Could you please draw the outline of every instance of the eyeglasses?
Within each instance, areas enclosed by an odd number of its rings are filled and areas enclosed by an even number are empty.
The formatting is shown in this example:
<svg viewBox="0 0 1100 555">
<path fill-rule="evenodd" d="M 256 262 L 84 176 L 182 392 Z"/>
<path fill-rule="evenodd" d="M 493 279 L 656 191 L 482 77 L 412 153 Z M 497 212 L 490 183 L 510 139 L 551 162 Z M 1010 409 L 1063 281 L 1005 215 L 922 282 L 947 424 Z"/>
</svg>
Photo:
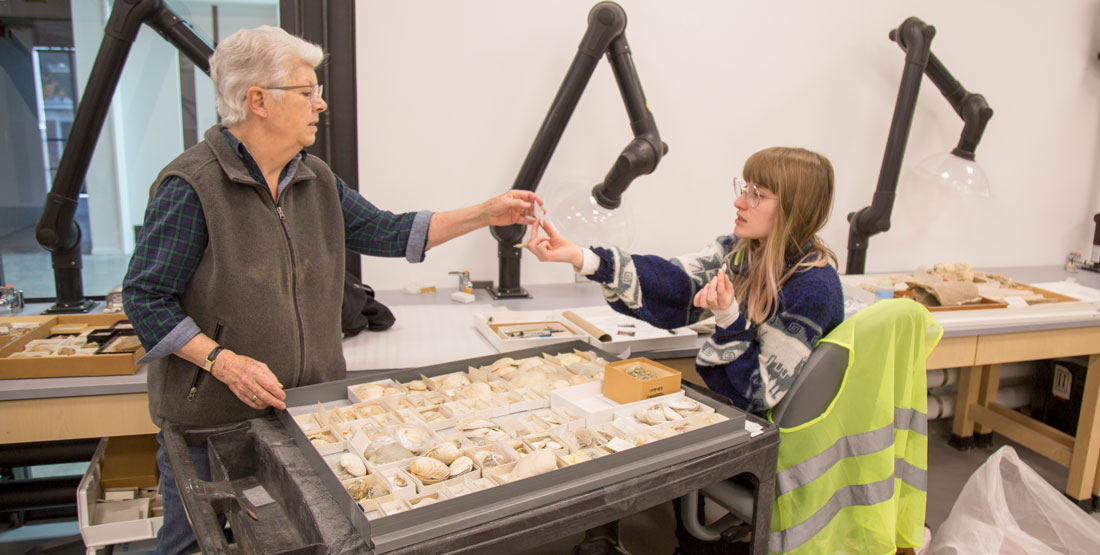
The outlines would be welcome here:
<svg viewBox="0 0 1100 555">
<path fill-rule="evenodd" d="M 772 197 L 762 196 L 756 184 L 748 183 L 740 177 L 735 177 L 733 181 L 734 191 L 737 197 L 745 196 L 747 202 L 749 207 L 753 208 L 757 207 L 762 199 L 766 200 Z"/>
<path fill-rule="evenodd" d="M 321 101 L 324 84 L 306 84 L 305 85 L 289 86 L 260 87 L 267 90 L 289 90 L 305 88 L 310 88 L 308 99 L 311 105 L 316 105 Z"/>
</svg>

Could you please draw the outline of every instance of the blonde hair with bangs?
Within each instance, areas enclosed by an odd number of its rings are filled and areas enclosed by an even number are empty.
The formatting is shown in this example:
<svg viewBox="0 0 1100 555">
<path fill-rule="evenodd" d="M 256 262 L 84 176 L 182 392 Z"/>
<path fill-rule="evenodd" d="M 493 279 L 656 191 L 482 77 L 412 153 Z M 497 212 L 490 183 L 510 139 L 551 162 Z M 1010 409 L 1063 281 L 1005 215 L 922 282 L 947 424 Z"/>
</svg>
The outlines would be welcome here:
<svg viewBox="0 0 1100 555">
<path fill-rule="evenodd" d="M 216 89 L 215 103 L 223 125 L 230 127 L 243 123 L 249 111 L 246 96 L 248 88 L 281 85 L 300 63 L 307 63 L 314 69 L 324 61 L 324 53 L 321 47 L 290 34 L 282 28 L 264 25 L 255 28 L 239 30 L 220 42 L 210 60 L 211 78 Z"/>
<path fill-rule="evenodd" d="M 739 241 L 739 246 L 730 255 L 731 259 L 742 260 L 748 270 L 734 275 L 733 283 L 736 298 L 748 318 L 758 325 L 772 317 L 778 308 L 779 289 L 793 274 L 831 263 L 836 268 L 837 257 L 816 234 L 823 228 L 831 213 L 835 186 L 833 166 L 826 157 L 803 148 L 773 147 L 756 152 L 746 160 L 742 176 L 745 180 L 774 193 L 778 202 L 773 228 L 765 238 Z"/>
</svg>

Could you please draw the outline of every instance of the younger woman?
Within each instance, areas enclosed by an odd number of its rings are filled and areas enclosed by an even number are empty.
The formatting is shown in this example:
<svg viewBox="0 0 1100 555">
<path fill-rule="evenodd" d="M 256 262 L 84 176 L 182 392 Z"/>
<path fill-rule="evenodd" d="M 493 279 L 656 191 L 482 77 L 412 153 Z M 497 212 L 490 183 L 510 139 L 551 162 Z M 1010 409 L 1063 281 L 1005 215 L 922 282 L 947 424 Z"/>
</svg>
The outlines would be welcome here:
<svg viewBox="0 0 1100 555">
<path fill-rule="evenodd" d="M 713 313 L 717 328 L 697 354 L 696 368 L 710 389 L 724 395 L 741 408 L 758 414 L 776 405 L 784 397 L 818 340 L 844 319 L 843 296 L 834 254 L 817 235 L 829 218 L 834 190 L 834 175 L 831 163 L 822 155 L 800 148 L 775 147 L 756 152 L 744 163 L 743 178 L 734 178 L 736 217 L 733 234 L 719 237 L 700 252 L 667 260 L 656 256 L 630 254 L 614 246 L 582 249 L 544 222 L 545 236 L 539 236 L 536 223 L 527 246 L 540 261 L 571 262 L 575 270 L 602 285 L 611 308 L 665 329 L 689 325 Z"/>
</svg>

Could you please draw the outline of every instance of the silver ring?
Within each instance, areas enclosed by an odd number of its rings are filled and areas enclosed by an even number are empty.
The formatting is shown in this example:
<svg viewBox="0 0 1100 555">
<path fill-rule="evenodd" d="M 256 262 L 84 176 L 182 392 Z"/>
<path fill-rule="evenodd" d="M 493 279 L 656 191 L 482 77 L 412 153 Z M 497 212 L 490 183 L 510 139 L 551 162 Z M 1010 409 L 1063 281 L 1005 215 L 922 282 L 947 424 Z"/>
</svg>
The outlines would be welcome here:
<svg viewBox="0 0 1100 555">
<path fill-rule="evenodd" d="M 258 395 L 254 394 L 251 398 L 252 403 L 253 402 L 256 402 L 258 398 Z"/>
</svg>

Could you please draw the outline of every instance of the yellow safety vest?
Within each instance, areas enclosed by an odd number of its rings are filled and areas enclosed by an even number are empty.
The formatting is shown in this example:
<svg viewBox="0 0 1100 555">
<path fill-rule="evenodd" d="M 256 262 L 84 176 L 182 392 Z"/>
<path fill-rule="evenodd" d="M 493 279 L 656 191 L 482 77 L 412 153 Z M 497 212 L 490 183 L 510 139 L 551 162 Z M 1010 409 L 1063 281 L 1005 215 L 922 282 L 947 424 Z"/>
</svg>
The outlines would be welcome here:
<svg viewBox="0 0 1100 555">
<path fill-rule="evenodd" d="M 769 542 L 772 553 L 895 553 L 898 547 L 918 547 L 923 539 L 927 482 L 927 433 L 926 358 L 942 336 L 942 328 L 925 307 L 905 298 L 877 302 L 845 321 L 821 340 L 848 348 L 850 361 L 839 392 L 823 415 L 794 428 L 781 428 L 776 491 Z"/>
</svg>

